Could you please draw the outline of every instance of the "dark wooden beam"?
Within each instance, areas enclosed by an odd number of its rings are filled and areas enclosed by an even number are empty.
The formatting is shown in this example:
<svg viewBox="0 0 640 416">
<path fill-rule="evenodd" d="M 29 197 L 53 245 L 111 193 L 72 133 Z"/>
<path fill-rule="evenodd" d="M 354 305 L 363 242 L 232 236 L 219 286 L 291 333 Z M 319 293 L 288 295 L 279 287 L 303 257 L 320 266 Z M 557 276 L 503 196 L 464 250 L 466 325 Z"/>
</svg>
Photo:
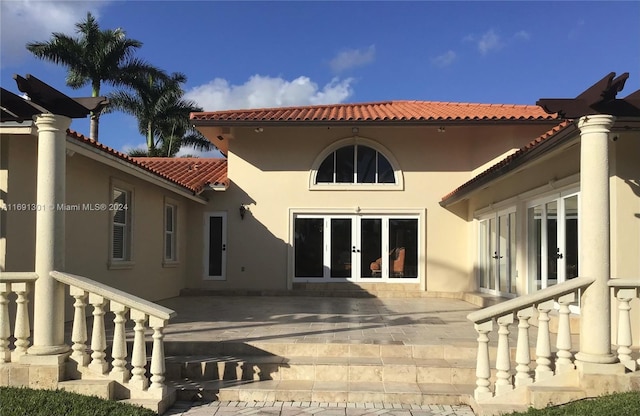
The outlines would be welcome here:
<svg viewBox="0 0 640 416">
<path fill-rule="evenodd" d="M 20 121 L 31 120 L 34 115 L 42 113 L 43 109 L 36 106 L 32 103 L 17 95 L 3 88 L 0 88 L 0 107 L 2 107 L 2 112 L 0 121 Z"/>
<path fill-rule="evenodd" d="M 558 113 L 562 118 L 575 119 L 586 115 L 605 114 L 616 116 L 640 116 L 640 104 L 635 93 L 623 99 L 617 99 L 617 94 L 623 89 L 630 73 L 624 73 L 617 77 L 613 71 L 584 91 L 575 98 L 545 98 L 538 100 L 536 104 L 543 108 L 548 113 Z"/>
</svg>

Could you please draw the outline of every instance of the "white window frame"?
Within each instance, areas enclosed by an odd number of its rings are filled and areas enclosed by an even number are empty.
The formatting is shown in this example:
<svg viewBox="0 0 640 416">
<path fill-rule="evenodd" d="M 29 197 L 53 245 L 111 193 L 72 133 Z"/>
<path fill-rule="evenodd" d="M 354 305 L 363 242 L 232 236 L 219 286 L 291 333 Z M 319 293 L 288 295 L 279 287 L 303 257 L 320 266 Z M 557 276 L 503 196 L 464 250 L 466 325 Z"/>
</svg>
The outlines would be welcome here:
<svg viewBox="0 0 640 416">
<path fill-rule="evenodd" d="M 403 175 L 398 162 L 389 150 L 377 142 L 360 136 L 356 136 L 339 140 L 333 143 L 322 151 L 313 162 L 309 177 L 309 190 L 359 190 L 374 190 L 378 191 L 397 190 L 404 190 Z M 357 183 L 355 176 L 358 172 L 355 168 L 354 177 L 354 182 L 346 183 L 316 183 L 316 179 L 319 167 L 326 158 L 338 149 L 348 146 L 356 146 L 354 145 L 370 147 L 388 160 L 394 172 L 395 183 Z"/>
<path fill-rule="evenodd" d="M 133 257 L 133 229 L 134 191 L 133 187 L 121 181 L 115 179 L 111 181 L 108 203 L 109 213 L 109 258 L 108 267 L 111 269 L 120 269 L 131 268 L 134 266 Z M 125 223 L 115 223 L 115 216 L 118 211 L 114 195 L 116 190 L 125 194 Z M 116 226 L 123 228 L 123 256 L 119 258 L 114 257 L 114 246 L 115 242 L 113 237 Z"/>
<path fill-rule="evenodd" d="M 565 214 L 565 200 L 573 196 L 577 196 L 578 208 L 578 224 L 577 228 L 578 232 L 578 259 L 580 259 L 581 248 L 580 247 L 580 229 L 582 206 L 581 208 L 580 187 L 573 186 L 567 188 L 540 196 L 534 199 L 530 199 L 526 204 L 525 208 L 525 212 L 527 216 L 526 250 L 527 254 L 527 279 L 528 293 L 535 293 L 538 289 L 533 286 L 536 279 L 532 279 L 530 272 L 529 256 L 531 252 L 530 247 L 530 233 L 532 232 L 529 228 L 528 213 L 530 208 L 541 205 L 545 207 L 548 203 L 556 201 L 558 204 L 558 210 Z M 542 289 L 549 286 L 545 278 L 547 265 L 544 261 L 541 266 L 543 270 L 542 283 Z M 565 239 L 565 226 L 559 222 L 558 229 L 558 238 Z M 566 276 L 562 275 L 556 284 L 566 281 Z M 580 262 L 578 262 L 578 276 L 580 276 Z M 562 266 L 564 270 L 564 262 L 561 262 Z"/>
<path fill-rule="evenodd" d="M 411 284 L 420 283 L 423 279 L 425 269 L 423 250 L 426 244 L 425 240 L 424 225 L 426 218 L 426 212 L 422 210 L 364 210 L 358 210 L 357 214 L 351 213 L 338 209 L 328 209 L 324 211 L 319 211 L 312 209 L 290 209 L 290 215 L 289 274 L 289 281 L 295 283 L 305 282 L 322 283 L 332 282 L 383 283 L 402 283 Z M 349 278 L 340 278 L 330 277 L 326 274 L 322 277 L 295 277 L 295 256 L 294 252 L 295 236 L 295 218 L 324 218 L 326 228 L 331 218 L 366 218 L 368 217 L 382 218 L 384 222 L 396 218 L 417 220 L 417 248 L 418 260 L 416 277 L 410 277 L 396 278 L 383 274 L 382 278 L 376 278 L 357 276 Z M 382 252 L 389 251 L 388 240 L 388 229 L 383 224 L 382 237 Z M 353 223 L 354 241 L 360 247 L 359 224 Z M 328 248 L 325 244 L 323 253 L 325 260 L 325 264 L 329 264 L 328 253 Z M 382 256 L 382 271 L 388 268 L 386 256 Z"/>
<path fill-rule="evenodd" d="M 164 203 L 163 226 L 163 245 L 162 249 L 163 257 L 163 266 L 167 267 L 179 264 L 178 253 L 178 240 L 177 242 L 178 234 L 177 228 L 178 214 L 178 206 L 176 202 L 166 198 Z M 168 219 L 167 211 L 169 207 L 171 210 L 171 217 L 172 230 L 167 229 Z M 170 257 L 167 257 L 167 241 L 169 237 L 171 241 L 171 253 Z"/>
</svg>

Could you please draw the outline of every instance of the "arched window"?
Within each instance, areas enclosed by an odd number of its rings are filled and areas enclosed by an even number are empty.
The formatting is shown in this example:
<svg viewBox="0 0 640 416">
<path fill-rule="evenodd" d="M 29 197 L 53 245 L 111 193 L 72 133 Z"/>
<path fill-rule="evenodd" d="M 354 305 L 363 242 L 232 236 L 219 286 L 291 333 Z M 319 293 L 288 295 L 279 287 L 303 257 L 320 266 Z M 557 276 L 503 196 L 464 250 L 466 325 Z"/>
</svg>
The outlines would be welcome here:
<svg viewBox="0 0 640 416">
<path fill-rule="evenodd" d="M 376 186 L 387 187 L 401 184 L 398 176 L 401 176 L 396 163 L 388 157 L 380 146 L 373 143 L 363 143 L 362 138 L 355 145 L 351 139 L 349 145 L 343 141 L 325 150 L 316 161 L 312 176 L 311 188 L 320 188 L 330 186 L 332 190 L 337 186 L 343 185 L 348 186 Z"/>
</svg>

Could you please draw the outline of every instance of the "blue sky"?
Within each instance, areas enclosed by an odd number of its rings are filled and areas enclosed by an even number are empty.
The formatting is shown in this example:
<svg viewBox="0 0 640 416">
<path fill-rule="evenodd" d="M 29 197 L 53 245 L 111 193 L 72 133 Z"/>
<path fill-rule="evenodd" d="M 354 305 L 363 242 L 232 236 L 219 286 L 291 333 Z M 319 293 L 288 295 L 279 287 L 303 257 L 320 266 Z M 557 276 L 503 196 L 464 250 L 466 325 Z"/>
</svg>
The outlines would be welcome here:
<svg viewBox="0 0 640 416">
<path fill-rule="evenodd" d="M 29 41 L 47 41 L 53 31 L 74 34 L 74 24 L 83 19 L 87 11 L 94 13 L 103 29 L 122 27 L 129 37 L 144 42 L 138 56 L 170 72 L 180 71 L 188 76 L 187 95 L 206 110 L 347 102 L 362 102 L 405 99 L 439 101 L 533 104 L 541 97 L 574 97 L 609 72 L 631 72 L 622 97 L 640 88 L 640 2 L 592 1 L 519 2 L 451 1 L 382 2 L 346 1 L 321 2 L 111 1 L 0 1 L 0 80 L 3 88 L 18 92 L 11 75 L 30 73 L 71 96 L 90 96 L 90 89 L 70 90 L 64 83 L 66 69 L 34 58 L 23 46 Z M 116 113 L 101 117 L 100 141 L 123 151 L 145 143 L 132 117 Z M 88 135 L 88 120 L 74 120 L 71 128 Z"/>
</svg>

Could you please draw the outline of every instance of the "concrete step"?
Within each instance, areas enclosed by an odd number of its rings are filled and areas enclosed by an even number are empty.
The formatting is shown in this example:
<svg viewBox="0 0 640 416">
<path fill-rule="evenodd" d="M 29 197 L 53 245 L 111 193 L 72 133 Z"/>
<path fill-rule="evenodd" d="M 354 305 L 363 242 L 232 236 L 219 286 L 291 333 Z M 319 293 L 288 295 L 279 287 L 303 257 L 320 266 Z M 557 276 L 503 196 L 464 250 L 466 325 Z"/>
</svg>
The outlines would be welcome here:
<svg viewBox="0 0 640 416">
<path fill-rule="evenodd" d="M 291 357 L 295 356 L 316 357 L 400 357 L 420 359 L 476 360 L 477 346 L 474 342 L 467 345 L 448 345 L 436 344 L 430 345 L 379 344 L 321 343 L 311 343 L 297 342 L 293 343 L 245 342 L 220 342 L 214 341 L 192 342 L 174 342 L 168 341 L 164 343 L 165 356 L 268 356 Z M 491 347 L 492 358 L 495 359 L 495 347 Z"/>
<path fill-rule="evenodd" d="M 475 384 L 475 360 L 420 359 L 401 357 L 297 357 L 284 358 L 277 356 L 167 356 L 165 377 L 170 380 L 215 381 L 219 380 L 234 381 L 258 381 L 275 380 L 357 382 L 369 381 L 378 382 L 408 382 L 438 384 Z"/>
<path fill-rule="evenodd" d="M 178 400 L 194 401 L 199 400 L 205 401 L 209 400 L 251 402 L 268 402 L 272 401 L 297 402 L 369 402 L 411 404 L 467 404 L 473 392 L 475 385 L 458 385 L 438 383 L 382 382 L 363 381 L 357 382 L 334 381 L 290 380 L 265 380 L 263 381 L 221 381 L 183 382 L 171 381 L 167 383 L 178 392 Z"/>
<path fill-rule="evenodd" d="M 579 387 L 563 386 L 541 386 L 531 385 L 529 388 L 530 403 L 532 407 L 539 408 L 543 408 L 549 405 L 558 405 L 567 403 L 587 397 L 586 391 Z"/>
<path fill-rule="evenodd" d="M 88 380 L 71 380 L 63 381 L 58 383 L 58 389 L 87 396 L 95 396 L 107 400 L 111 400 L 115 399 L 116 388 L 114 380 Z"/>
</svg>

